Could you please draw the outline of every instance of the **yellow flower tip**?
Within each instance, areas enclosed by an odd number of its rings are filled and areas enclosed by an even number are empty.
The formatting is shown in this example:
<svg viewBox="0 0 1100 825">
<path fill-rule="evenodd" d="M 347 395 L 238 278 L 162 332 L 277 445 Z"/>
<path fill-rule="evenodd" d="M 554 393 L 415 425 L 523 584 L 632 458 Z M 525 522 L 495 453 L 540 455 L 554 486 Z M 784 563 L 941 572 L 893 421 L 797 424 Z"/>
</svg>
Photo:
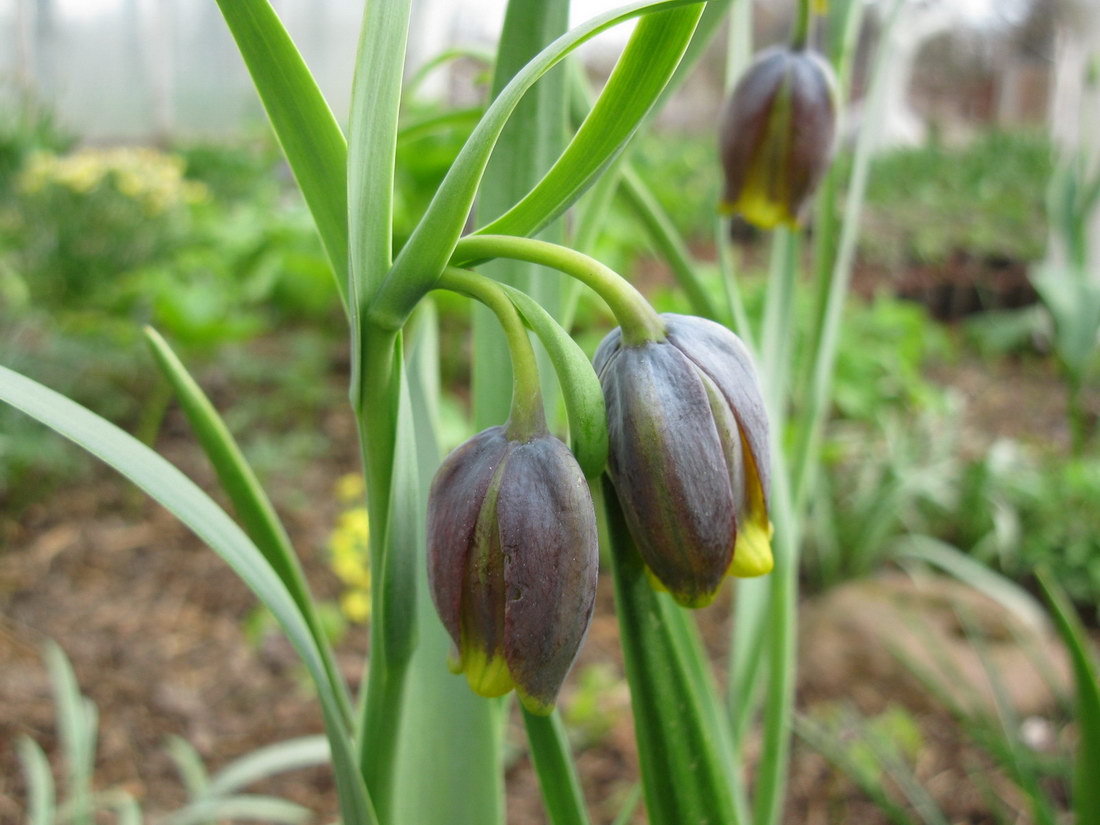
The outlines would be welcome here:
<svg viewBox="0 0 1100 825">
<path fill-rule="evenodd" d="M 703 594 L 691 593 L 677 593 L 670 590 L 646 564 L 644 568 L 647 579 L 652 589 L 657 592 L 669 593 L 677 604 L 684 607 L 694 609 L 705 607 L 713 602 L 717 594 L 717 589 L 712 592 Z"/>
<path fill-rule="evenodd" d="M 476 644 L 464 646 L 461 663 L 461 669 L 464 673 L 471 689 L 476 693 L 487 698 L 493 698 L 505 695 L 515 687 L 503 655 L 496 653 L 492 655 Z"/>
<path fill-rule="evenodd" d="M 664 584 L 651 569 L 648 565 L 644 565 L 644 570 L 648 581 L 652 589 L 657 592 L 668 592 L 668 588 Z"/>
<path fill-rule="evenodd" d="M 529 713 L 540 716 L 548 716 L 552 714 L 555 708 L 554 702 L 547 703 L 529 695 L 517 685 L 516 690 L 517 695 L 522 705 Z"/>
<path fill-rule="evenodd" d="M 737 202 L 733 205 L 734 211 L 740 213 L 747 222 L 761 229 L 770 230 L 783 226 L 797 227 L 798 223 L 797 216 L 792 214 L 786 204 L 770 198 L 762 192 L 755 191 L 751 188 L 746 188 Z"/>
<path fill-rule="evenodd" d="M 713 603 L 718 593 L 717 587 L 714 591 L 708 593 L 696 594 L 678 594 L 670 591 L 670 594 L 679 606 L 691 609 L 698 609 L 706 607 Z"/>
<path fill-rule="evenodd" d="M 746 519 L 738 533 L 735 546 L 733 559 L 727 574 L 739 578 L 747 578 L 758 577 L 770 573 L 775 565 L 771 547 L 771 538 L 774 531 L 771 523 L 764 518 L 751 518 Z"/>
</svg>

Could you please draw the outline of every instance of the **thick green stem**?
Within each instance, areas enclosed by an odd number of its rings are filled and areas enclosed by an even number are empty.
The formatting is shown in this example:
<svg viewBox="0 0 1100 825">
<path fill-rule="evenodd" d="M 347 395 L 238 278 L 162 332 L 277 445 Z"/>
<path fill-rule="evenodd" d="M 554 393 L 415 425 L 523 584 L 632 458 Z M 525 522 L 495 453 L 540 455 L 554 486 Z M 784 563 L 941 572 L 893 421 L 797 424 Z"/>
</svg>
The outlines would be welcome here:
<svg viewBox="0 0 1100 825">
<path fill-rule="evenodd" d="M 549 716 L 536 715 L 522 708 L 532 760 L 538 776 L 549 821 L 553 825 L 589 825 L 584 800 L 565 729 L 557 712 Z"/>
<path fill-rule="evenodd" d="M 352 402 L 357 405 L 364 396 L 376 400 L 367 416 L 362 409 L 356 409 L 363 464 L 365 470 L 370 538 L 371 597 L 376 619 L 371 625 L 371 647 L 361 697 L 360 727 L 358 733 L 360 768 L 381 824 L 388 822 L 398 737 L 397 723 L 400 718 L 404 665 L 387 650 L 384 622 L 377 617 L 384 614 L 387 596 L 385 571 L 390 547 L 388 532 L 400 388 L 400 334 L 369 327 L 364 332 L 363 394 L 354 391 Z"/>
<path fill-rule="evenodd" d="M 525 326 L 513 303 L 496 283 L 485 276 L 448 266 L 437 284 L 438 288 L 459 292 L 480 302 L 493 312 L 504 331 L 511 359 L 513 376 L 513 391 L 511 409 L 506 434 L 511 439 L 524 441 L 547 431 L 536 357 Z"/>
<path fill-rule="evenodd" d="M 624 342 L 631 347 L 647 342 L 664 340 L 665 334 L 664 324 L 640 292 L 622 277 L 597 260 L 569 248 L 534 239 L 509 236 L 485 235 L 470 235 L 460 240 L 452 257 L 452 264 L 459 265 L 495 258 L 508 258 L 527 261 L 555 269 L 578 280 L 593 289 L 608 305 L 622 327 Z"/>
<path fill-rule="evenodd" d="M 609 480 L 605 475 L 601 493 L 606 514 L 607 542 L 610 553 L 622 647 L 635 717 L 635 726 L 648 818 L 651 825 L 683 825 L 687 823 L 711 823 L 715 825 L 734 825 L 740 821 L 733 793 L 738 780 L 731 772 L 732 758 L 723 755 L 722 735 L 709 708 L 717 708 L 717 698 L 703 695 L 714 688 L 691 664 L 691 651 L 677 625 L 684 617 L 675 615 L 682 610 L 665 594 L 658 594 L 651 587 Z"/>
<path fill-rule="evenodd" d="M 764 713 L 764 727 L 760 765 L 754 799 L 754 822 L 758 825 L 775 825 L 781 820 L 789 767 L 791 726 L 796 678 L 796 645 L 799 547 L 801 531 L 800 522 L 792 507 L 790 487 L 786 471 L 773 474 L 772 506 L 776 532 L 772 542 L 776 567 L 769 580 L 769 598 L 766 624 L 770 634 L 767 700 Z"/>
</svg>

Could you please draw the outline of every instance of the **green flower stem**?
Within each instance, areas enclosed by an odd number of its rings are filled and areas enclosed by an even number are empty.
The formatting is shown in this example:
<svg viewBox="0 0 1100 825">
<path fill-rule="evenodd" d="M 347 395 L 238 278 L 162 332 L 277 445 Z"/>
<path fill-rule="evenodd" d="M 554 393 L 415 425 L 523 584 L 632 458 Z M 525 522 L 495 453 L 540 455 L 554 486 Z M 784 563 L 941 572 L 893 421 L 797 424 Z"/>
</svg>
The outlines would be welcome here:
<svg viewBox="0 0 1100 825">
<path fill-rule="evenodd" d="M 358 739 L 360 769 L 381 823 L 389 823 L 398 741 L 397 723 L 401 715 L 408 657 L 387 644 L 387 622 L 382 618 L 388 611 L 390 588 L 386 574 L 393 543 L 388 539 L 402 367 L 400 333 L 366 326 L 363 331 L 365 344 L 362 371 L 364 393 L 353 392 L 363 465 L 366 478 L 368 515 L 370 526 L 369 552 L 372 608 L 376 618 L 370 625 L 371 651 L 361 689 Z M 361 402 L 366 397 L 373 399 L 369 415 L 364 414 Z"/>
<path fill-rule="evenodd" d="M 692 645 L 685 645 L 683 628 L 677 629 L 683 611 L 668 595 L 655 592 L 649 582 L 609 479 L 604 475 L 603 486 L 594 488 L 594 497 L 604 505 L 606 531 L 600 540 L 609 550 L 627 679 L 631 690 L 634 720 L 648 819 L 652 825 L 680 825 L 705 822 L 714 825 L 735 825 L 740 822 L 733 789 L 737 781 L 730 771 L 732 760 L 723 755 L 724 745 L 709 708 L 717 708 L 717 698 L 704 695 L 713 688 L 708 679 L 701 679 L 698 668 L 692 665 Z"/>
<path fill-rule="evenodd" d="M 513 392 L 511 409 L 506 433 L 510 439 L 524 440 L 547 431 L 536 357 L 525 326 L 516 308 L 500 286 L 486 276 L 454 267 L 447 267 L 437 284 L 437 288 L 445 289 L 463 294 L 482 303 L 494 313 L 505 333 L 511 358 L 513 375 Z"/>
<path fill-rule="evenodd" d="M 774 232 L 766 302 L 762 346 L 762 373 L 764 377 L 764 390 L 772 428 L 779 432 L 783 431 L 786 417 L 785 392 L 788 382 L 794 321 L 793 317 L 794 297 L 797 284 L 799 232 L 781 226 Z"/>
<path fill-rule="evenodd" d="M 812 17 L 811 10 L 812 0 L 799 0 L 797 16 L 791 35 L 791 48 L 798 50 L 805 49 L 809 38 Z"/>
<path fill-rule="evenodd" d="M 555 269 L 578 280 L 593 289 L 608 305 L 622 327 L 624 342 L 629 346 L 636 346 L 647 342 L 664 340 L 665 332 L 663 322 L 641 293 L 621 276 L 597 260 L 569 248 L 539 240 L 519 237 L 490 235 L 471 235 L 459 240 L 452 258 L 452 264 L 459 265 L 495 258 L 508 258 L 526 261 Z"/>
<path fill-rule="evenodd" d="M 782 470 L 773 474 L 772 509 L 776 529 L 773 541 L 776 568 L 768 579 L 769 595 L 766 624 L 769 635 L 767 701 L 764 712 L 764 726 L 760 764 L 754 798 L 754 824 L 759 825 L 776 825 L 782 818 L 789 766 L 791 729 L 797 666 L 796 657 L 796 642 L 800 522 L 792 506 L 790 484 L 787 473 Z M 779 434 L 773 430 L 773 439 Z"/>
<path fill-rule="evenodd" d="M 743 297 L 737 277 L 737 268 L 733 247 L 728 241 L 731 222 L 728 217 L 717 215 L 715 222 L 715 235 L 719 268 L 729 316 L 732 320 L 733 330 L 746 344 L 751 350 L 756 351 L 755 335 L 748 318 Z"/>
<path fill-rule="evenodd" d="M 535 715 L 521 707 L 532 758 L 539 780 L 549 821 L 553 825 L 589 825 L 584 800 L 565 729 L 557 710 L 550 716 Z"/>
<path fill-rule="evenodd" d="M 877 133 L 872 124 L 879 122 L 885 103 L 883 76 L 886 63 L 891 57 L 891 36 L 901 3 L 896 1 L 888 11 L 881 40 L 874 62 L 864 124 L 857 141 L 835 260 L 821 288 L 826 297 L 819 309 L 819 320 L 811 338 L 810 354 L 811 372 L 806 385 L 808 393 L 802 412 L 799 440 L 795 447 L 792 491 L 795 510 L 801 511 L 818 454 L 832 381 L 840 332 L 840 324 L 849 287 L 862 207 L 868 179 L 873 146 Z"/>
</svg>

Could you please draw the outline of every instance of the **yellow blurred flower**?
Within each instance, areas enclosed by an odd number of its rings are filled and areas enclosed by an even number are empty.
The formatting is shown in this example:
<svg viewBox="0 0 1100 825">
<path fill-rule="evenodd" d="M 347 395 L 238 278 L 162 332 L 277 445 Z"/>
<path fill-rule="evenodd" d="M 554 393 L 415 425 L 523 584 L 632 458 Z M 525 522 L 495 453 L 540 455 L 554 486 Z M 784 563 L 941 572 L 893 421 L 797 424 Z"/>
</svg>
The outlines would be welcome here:
<svg viewBox="0 0 1100 825">
<path fill-rule="evenodd" d="M 336 495 L 339 500 L 346 503 L 353 503 L 361 500 L 365 493 L 365 485 L 363 476 L 357 473 L 349 473 L 340 477 L 336 483 Z"/>
<path fill-rule="evenodd" d="M 185 164 L 181 157 L 146 147 L 123 147 L 110 149 L 84 149 L 62 156 L 47 152 L 36 152 L 30 156 L 20 177 L 20 187 L 26 193 L 37 193 L 51 186 L 61 187 L 81 195 L 86 194 L 102 184 L 109 184 L 122 195 L 139 203 L 149 214 L 158 215 L 183 204 L 203 202 L 209 198 L 209 190 L 203 183 L 184 179 Z"/>
<path fill-rule="evenodd" d="M 371 602 L 369 592 L 358 590 L 351 590 L 344 593 L 340 600 L 341 611 L 350 622 L 365 623 L 369 620 L 371 611 Z"/>
<path fill-rule="evenodd" d="M 369 519 L 365 507 L 359 506 L 344 511 L 339 517 L 329 540 L 332 570 L 347 588 L 340 598 L 341 611 L 352 622 L 367 622 L 370 612 L 370 595 L 371 577 L 369 563 Z M 362 482 L 361 477 L 350 475 L 340 479 L 337 486 L 337 493 L 342 499 L 349 493 L 356 493 L 355 484 L 359 485 L 358 498 L 362 493 Z"/>
</svg>

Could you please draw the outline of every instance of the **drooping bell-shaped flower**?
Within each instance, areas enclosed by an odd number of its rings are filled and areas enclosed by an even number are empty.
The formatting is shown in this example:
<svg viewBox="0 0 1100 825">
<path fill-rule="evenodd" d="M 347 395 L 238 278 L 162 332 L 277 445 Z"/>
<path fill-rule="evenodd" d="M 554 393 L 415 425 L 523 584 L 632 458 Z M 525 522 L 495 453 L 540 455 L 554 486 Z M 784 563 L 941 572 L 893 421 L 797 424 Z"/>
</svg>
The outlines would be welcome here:
<svg viewBox="0 0 1100 825">
<path fill-rule="evenodd" d="M 721 206 L 723 212 L 742 215 L 749 223 L 768 229 L 781 225 L 796 225 L 803 208 L 818 185 L 832 158 L 837 133 L 837 103 L 836 84 L 831 67 L 818 55 L 805 49 L 784 46 L 767 49 L 749 66 L 726 105 L 720 128 L 720 156 L 725 172 L 725 189 Z"/>
<path fill-rule="evenodd" d="M 593 362 L 605 393 L 610 445 L 608 471 L 631 534 L 652 577 L 684 606 L 702 607 L 712 601 L 725 575 L 747 577 L 765 574 L 772 569 L 768 507 L 769 472 L 767 415 L 750 354 L 738 337 L 721 325 L 698 317 L 662 314 L 667 339 L 631 346 L 624 344 L 620 329 L 613 330 L 599 346 Z"/>
<path fill-rule="evenodd" d="M 483 696 L 501 696 L 514 688 L 527 710 L 548 714 L 589 627 L 595 599 L 598 563 L 597 531 L 592 499 L 583 473 L 566 444 L 545 433 L 523 441 L 509 439 L 505 426 L 485 429 L 447 456 L 432 483 L 428 509 L 429 586 L 440 617 L 458 649 L 451 669 L 464 673 L 472 689 Z"/>
</svg>

